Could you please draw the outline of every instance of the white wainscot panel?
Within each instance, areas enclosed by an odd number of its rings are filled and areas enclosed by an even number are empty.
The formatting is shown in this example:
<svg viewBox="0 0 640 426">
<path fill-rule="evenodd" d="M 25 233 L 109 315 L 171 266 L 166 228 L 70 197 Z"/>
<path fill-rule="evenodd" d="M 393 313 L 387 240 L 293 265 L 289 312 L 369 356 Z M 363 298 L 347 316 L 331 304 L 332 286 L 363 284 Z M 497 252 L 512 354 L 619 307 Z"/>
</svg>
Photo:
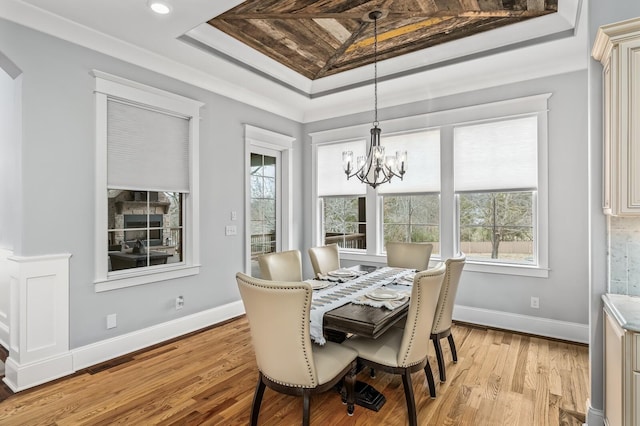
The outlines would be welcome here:
<svg viewBox="0 0 640 426">
<path fill-rule="evenodd" d="M 29 257 L 8 256 L 9 276 L 9 356 L 6 362 L 4 382 L 14 391 L 20 391 L 72 373 L 72 356 L 69 350 L 69 254 Z"/>
</svg>

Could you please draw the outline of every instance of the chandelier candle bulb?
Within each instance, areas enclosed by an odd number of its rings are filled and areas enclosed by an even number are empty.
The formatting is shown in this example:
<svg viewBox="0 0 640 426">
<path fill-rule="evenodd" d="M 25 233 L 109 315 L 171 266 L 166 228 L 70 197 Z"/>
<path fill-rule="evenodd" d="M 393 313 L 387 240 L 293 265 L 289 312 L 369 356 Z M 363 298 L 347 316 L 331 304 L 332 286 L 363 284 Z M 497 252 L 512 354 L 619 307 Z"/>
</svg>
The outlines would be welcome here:
<svg viewBox="0 0 640 426">
<path fill-rule="evenodd" d="M 396 154 L 396 165 L 398 165 L 398 170 L 401 175 L 402 175 L 406 172 L 407 168 L 407 151 L 397 151 Z"/>
<path fill-rule="evenodd" d="M 350 174 L 352 170 L 353 156 L 353 152 L 351 151 L 346 151 L 342 153 L 343 157 L 343 165 L 345 173 L 348 175 Z"/>
</svg>

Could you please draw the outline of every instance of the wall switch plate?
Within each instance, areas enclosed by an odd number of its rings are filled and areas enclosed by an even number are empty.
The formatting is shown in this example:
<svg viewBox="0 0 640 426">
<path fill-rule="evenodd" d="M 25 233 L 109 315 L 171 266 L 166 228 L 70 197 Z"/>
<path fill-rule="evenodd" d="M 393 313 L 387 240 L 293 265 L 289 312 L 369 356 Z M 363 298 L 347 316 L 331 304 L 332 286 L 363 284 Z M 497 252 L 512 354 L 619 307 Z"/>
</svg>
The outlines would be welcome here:
<svg viewBox="0 0 640 426">
<path fill-rule="evenodd" d="M 175 300 L 175 309 L 178 310 L 182 309 L 184 306 L 184 300 L 183 296 L 178 296 Z"/>
<path fill-rule="evenodd" d="M 231 211 L 231 220 L 235 221 L 236 219 L 237 221 L 237 211 Z"/>
<path fill-rule="evenodd" d="M 531 308 L 539 309 L 539 298 L 537 297 L 531 297 Z"/>
<path fill-rule="evenodd" d="M 106 318 L 106 325 L 107 329 L 111 329 L 116 327 L 117 325 L 117 318 L 116 314 L 108 314 Z"/>
<path fill-rule="evenodd" d="M 237 235 L 237 228 L 235 225 L 225 226 L 225 235 L 228 236 Z"/>
</svg>

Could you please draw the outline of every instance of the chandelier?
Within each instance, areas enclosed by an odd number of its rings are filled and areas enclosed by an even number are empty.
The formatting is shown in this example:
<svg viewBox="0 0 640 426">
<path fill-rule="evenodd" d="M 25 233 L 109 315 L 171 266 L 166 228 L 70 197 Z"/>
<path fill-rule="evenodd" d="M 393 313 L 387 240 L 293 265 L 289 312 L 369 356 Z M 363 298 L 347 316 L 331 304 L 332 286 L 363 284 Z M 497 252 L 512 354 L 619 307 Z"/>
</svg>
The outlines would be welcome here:
<svg viewBox="0 0 640 426">
<path fill-rule="evenodd" d="M 364 21 L 374 22 L 374 116 L 373 127 L 370 131 L 371 138 L 366 156 L 357 156 L 356 166 L 354 172 L 353 151 L 344 151 L 342 155 L 343 159 L 343 167 L 348 179 L 355 176 L 362 182 L 367 184 L 374 188 L 381 184 L 388 182 L 395 176 L 402 180 L 407 168 L 407 151 L 397 151 L 394 156 L 385 156 L 385 148 L 380 143 L 381 128 L 379 128 L 378 113 L 377 66 L 377 49 L 378 45 L 377 32 L 377 22 L 383 15 L 383 11 L 379 10 L 375 10 L 366 15 Z"/>
</svg>

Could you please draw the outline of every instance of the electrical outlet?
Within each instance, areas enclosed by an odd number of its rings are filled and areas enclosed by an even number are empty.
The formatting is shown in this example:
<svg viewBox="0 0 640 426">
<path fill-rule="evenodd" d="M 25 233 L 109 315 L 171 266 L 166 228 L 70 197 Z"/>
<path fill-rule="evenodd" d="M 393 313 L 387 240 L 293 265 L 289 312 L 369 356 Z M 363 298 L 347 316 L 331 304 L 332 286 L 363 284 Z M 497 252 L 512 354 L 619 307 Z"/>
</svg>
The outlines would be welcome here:
<svg viewBox="0 0 640 426">
<path fill-rule="evenodd" d="M 175 301 L 175 309 L 178 310 L 182 309 L 184 306 L 184 300 L 183 296 L 178 296 Z"/>
<path fill-rule="evenodd" d="M 117 326 L 117 318 L 116 314 L 108 314 L 106 318 L 106 328 L 109 329 L 116 328 Z"/>
<path fill-rule="evenodd" d="M 531 308 L 539 309 L 539 298 L 537 297 L 531 297 Z"/>
<path fill-rule="evenodd" d="M 226 236 L 230 236 L 237 235 L 237 228 L 235 225 L 225 226 L 225 234 Z"/>
</svg>

